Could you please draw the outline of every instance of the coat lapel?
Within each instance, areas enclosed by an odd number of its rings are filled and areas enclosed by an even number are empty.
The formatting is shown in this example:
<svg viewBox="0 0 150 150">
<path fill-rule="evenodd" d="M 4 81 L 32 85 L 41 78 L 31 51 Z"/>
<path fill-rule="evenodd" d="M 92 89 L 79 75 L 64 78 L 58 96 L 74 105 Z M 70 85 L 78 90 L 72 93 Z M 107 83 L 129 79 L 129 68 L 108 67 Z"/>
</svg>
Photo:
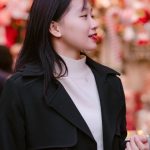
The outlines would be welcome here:
<svg viewBox="0 0 150 150">
<path fill-rule="evenodd" d="M 102 117 L 103 133 L 103 137 L 104 149 L 108 149 L 110 150 L 112 149 L 113 141 L 117 128 L 117 123 L 118 117 L 117 119 L 120 110 L 122 106 L 122 105 L 119 101 L 119 100 L 118 96 L 116 96 L 117 94 L 113 88 L 108 84 L 106 80 L 104 80 L 104 77 L 99 77 L 98 79 L 98 74 L 96 73 L 94 73 L 96 80 L 97 85 L 100 99 L 101 107 Z"/>
<path fill-rule="evenodd" d="M 75 126 L 87 135 L 93 140 L 94 140 L 93 136 L 89 128 L 83 118 L 68 94 L 64 88 L 61 84 L 62 83 L 58 82 L 58 87 L 55 91 L 53 86 L 49 87 L 48 91 L 53 91 L 53 94 L 50 93 L 52 92 L 47 92 L 49 93 L 46 98 L 47 104 L 64 118 L 73 125 Z"/>
<path fill-rule="evenodd" d="M 107 76 L 111 74 L 114 75 L 118 75 L 120 74 L 115 71 L 107 68 L 108 67 L 102 66 L 96 63 L 91 60 L 90 59 L 87 63 L 91 68 L 95 77 L 96 82 L 99 95 L 100 99 L 101 109 L 102 117 L 103 135 L 103 139 L 104 149 L 108 149 L 111 150 L 112 148 L 113 137 L 115 133 L 116 127 L 115 123 L 117 115 L 115 114 L 118 114 L 114 111 L 118 111 L 119 104 L 115 105 L 115 101 L 113 101 L 113 97 L 110 95 L 113 95 L 113 91 L 111 87 L 109 86 L 108 85 L 106 80 Z"/>
<path fill-rule="evenodd" d="M 105 93 L 104 88 L 104 86 L 105 76 L 101 76 L 101 78 L 94 70 L 93 72 L 95 76 L 96 82 L 98 89 L 100 99 L 101 109 L 102 119 L 103 133 L 103 137 L 104 149 L 112 149 L 108 146 L 111 145 L 112 139 L 113 139 L 112 135 L 113 131 L 112 130 L 114 130 L 114 127 L 111 127 L 111 123 L 109 119 L 110 115 L 109 113 L 108 115 L 108 109 L 107 105 L 108 107 L 107 103 L 108 101 L 105 96 L 104 91 Z M 111 115 L 113 115 L 112 113 Z M 111 130 L 109 130 L 110 128 Z"/>
</svg>

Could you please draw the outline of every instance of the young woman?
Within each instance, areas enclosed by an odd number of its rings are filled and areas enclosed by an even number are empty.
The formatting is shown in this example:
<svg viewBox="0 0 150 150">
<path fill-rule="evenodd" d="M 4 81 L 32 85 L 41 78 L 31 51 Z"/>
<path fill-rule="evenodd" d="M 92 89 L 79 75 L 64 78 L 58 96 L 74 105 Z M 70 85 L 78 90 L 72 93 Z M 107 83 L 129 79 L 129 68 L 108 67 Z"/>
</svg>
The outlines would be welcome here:
<svg viewBox="0 0 150 150">
<path fill-rule="evenodd" d="M 95 62 L 81 53 L 84 51 L 91 51 L 96 48 L 97 24 L 93 16 L 92 8 L 87 0 L 34 0 L 30 14 L 25 41 L 16 66 L 16 72 L 7 82 L 0 101 L 0 149 L 3 150 L 112 150 L 121 150 L 125 149 L 126 128 L 125 111 L 125 101 L 122 86 L 117 72 L 109 68 Z M 127 148 L 137 147 L 133 141 Z M 139 144 L 143 144 L 140 140 Z"/>
</svg>

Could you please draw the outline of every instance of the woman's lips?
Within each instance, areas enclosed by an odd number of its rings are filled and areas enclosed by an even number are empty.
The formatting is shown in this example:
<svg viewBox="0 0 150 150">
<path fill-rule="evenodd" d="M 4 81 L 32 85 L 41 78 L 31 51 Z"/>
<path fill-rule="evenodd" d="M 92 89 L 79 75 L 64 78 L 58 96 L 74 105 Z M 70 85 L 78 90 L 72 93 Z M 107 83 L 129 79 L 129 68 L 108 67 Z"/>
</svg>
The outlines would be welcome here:
<svg viewBox="0 0 150 150">
<path fill-rule="evenodd" d="M 97 43 L 100 43 L 102 41 L 102 37 L 96 34 L 92 34 L 94 35 L 88 36 Z"/>
</svg>

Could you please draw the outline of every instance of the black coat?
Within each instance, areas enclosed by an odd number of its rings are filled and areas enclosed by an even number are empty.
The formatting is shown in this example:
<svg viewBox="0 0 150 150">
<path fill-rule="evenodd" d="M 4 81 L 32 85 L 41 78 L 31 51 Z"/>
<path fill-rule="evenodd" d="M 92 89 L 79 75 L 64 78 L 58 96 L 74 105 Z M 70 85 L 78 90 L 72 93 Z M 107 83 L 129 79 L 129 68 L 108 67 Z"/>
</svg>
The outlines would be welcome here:
<svg viewBox="0 0 150 150">
<path fill-rule="evenodd" d="M 6 72 L 5 72 L 0 69 L 0 96 L 3 89 L 5 82 L 10 74 Z"/>
<path fill-rule="evenodd" d="M 4 78 L 0 76 L 0 96 L 1 94 L 1 93 L 3 89 L 5 78 Z"/>
<path fill-rule="evenodd" d="M 49 83 L 48 91 L 48 95 L 46 96 L 43 95 L 43 72 L 40 66 L 32 65 L 28 65 L 21 71 L 12 76 L 7 82 L 2 94 L 0 101 L 0 150 L 96 150 L 96 143 L 87 125 L 81 116 L 79 112 L 71 99 L 59 81 L 56 87 L 53 83 Z M 101 65 L 100 65 L 88 58 L 87 63 L 92 70 L 94 74 L 99 93 L 102 113 L 103 137 L 104 146 L 104 150 L 123 150 L 124 141 L 126 136 L 125 104 L 124 95 L 120 79 L 115 75 L 119 74 L 113 70 Z"/>
</svg>

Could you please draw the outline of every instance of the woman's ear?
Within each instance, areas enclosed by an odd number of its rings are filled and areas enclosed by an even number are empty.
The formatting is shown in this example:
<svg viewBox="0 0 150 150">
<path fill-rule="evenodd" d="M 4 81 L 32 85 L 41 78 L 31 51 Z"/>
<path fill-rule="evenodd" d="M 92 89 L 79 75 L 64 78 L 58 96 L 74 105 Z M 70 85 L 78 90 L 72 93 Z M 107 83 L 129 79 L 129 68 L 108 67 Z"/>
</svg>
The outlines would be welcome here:
<svg viewBox="0 0 150 150">
<path fill-rule="evenodd" d="M 58 38 L 61 37 L 61 32 L 60 31 L 59 24 L 57 22 L 53 21 L 52 21 L 49 28 L 49 31 L 53 36 Z"/>
</svg>

